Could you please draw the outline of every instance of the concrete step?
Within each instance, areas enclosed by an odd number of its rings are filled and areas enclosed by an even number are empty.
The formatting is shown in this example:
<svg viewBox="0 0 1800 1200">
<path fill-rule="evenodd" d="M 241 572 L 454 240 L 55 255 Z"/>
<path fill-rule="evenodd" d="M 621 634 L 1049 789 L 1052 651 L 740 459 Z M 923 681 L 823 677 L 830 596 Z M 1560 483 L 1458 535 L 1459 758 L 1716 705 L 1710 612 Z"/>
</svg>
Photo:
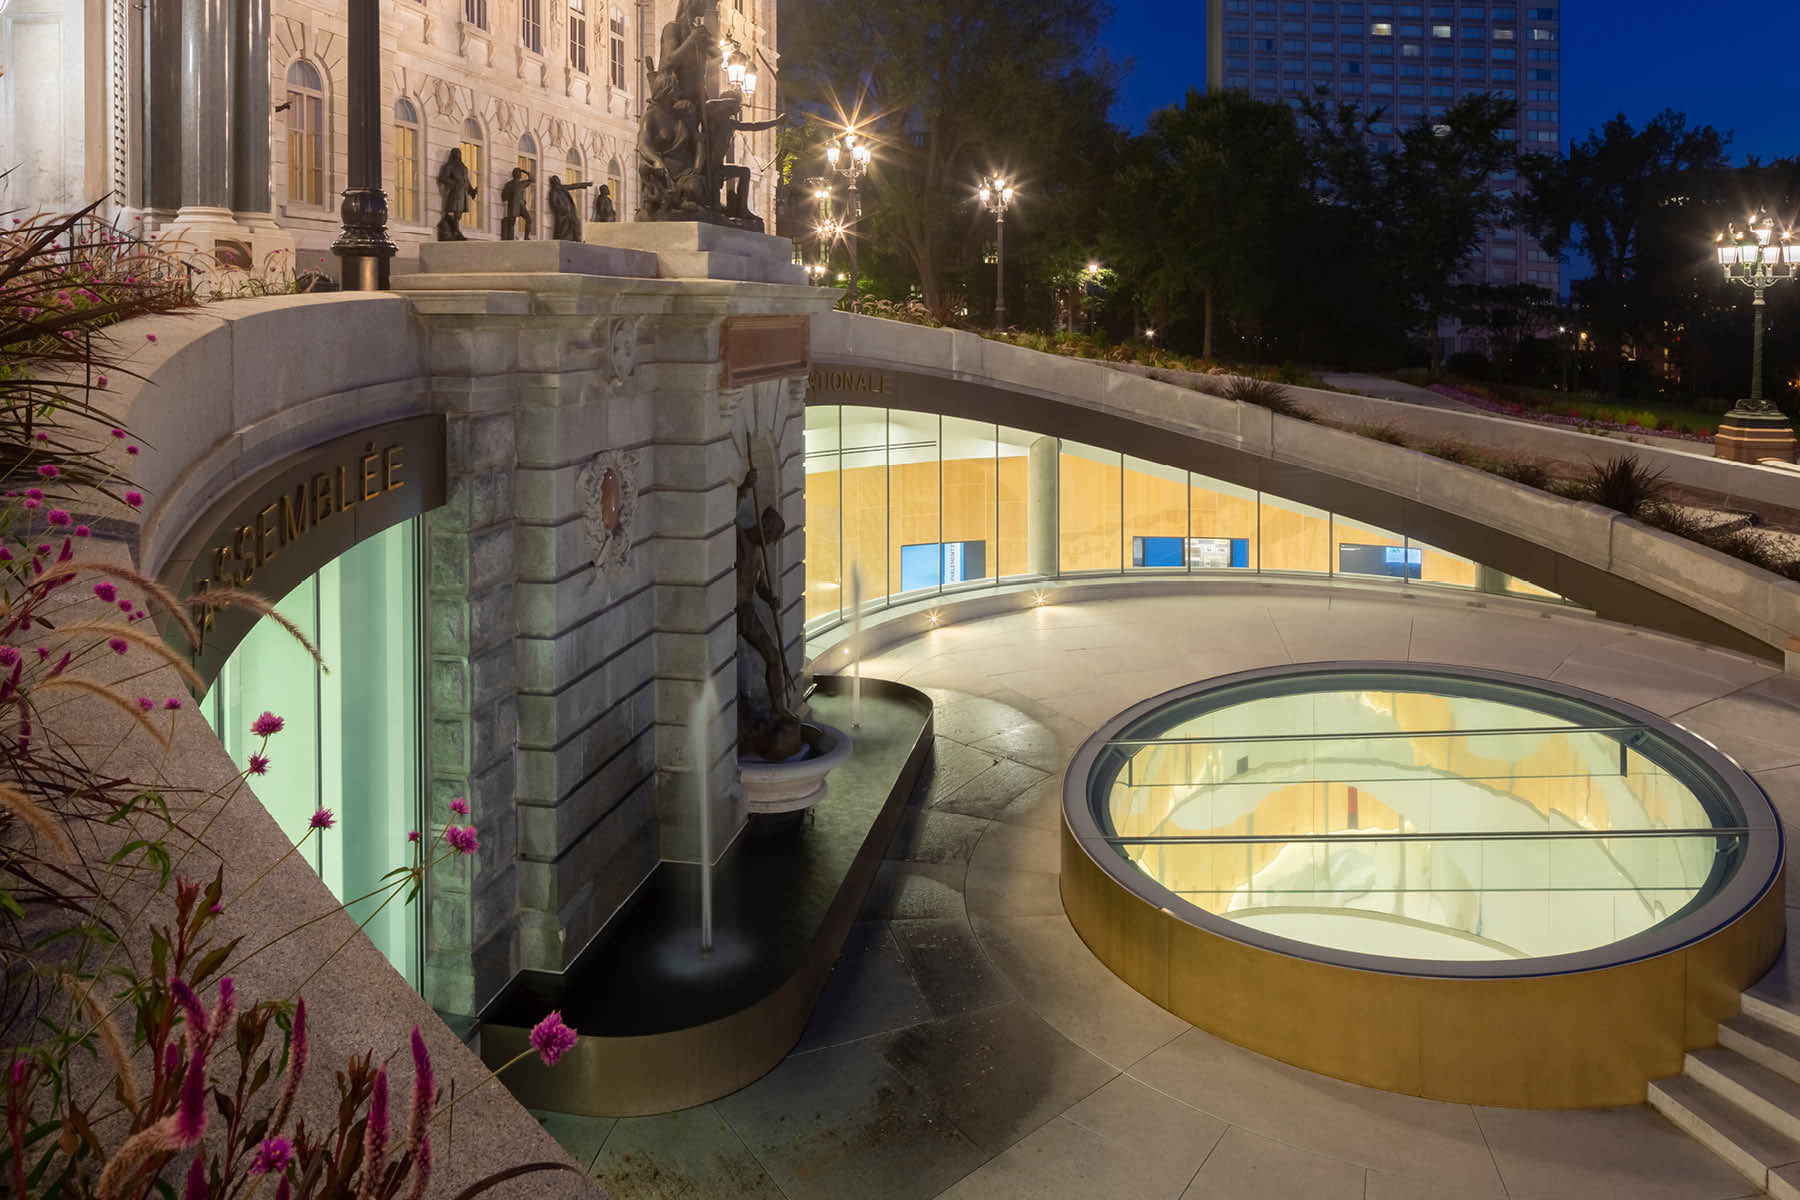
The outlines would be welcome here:
<svg viewBox="0 0 1800 1200">
<path fill-rule="evenodd" d="M 1759 1121 L 1772 1127 L 1786 1137 L 1800 1142 L 1800 1084 L 1725 1047 L 1711 1047 L 1685 1055 L 1683 1074 L 1709 1088 Z"/>
<path fill-rule="evenodd" d="M 1753 991 L 1746 991 L 1741 998 L 1741 1012 L 1767 1024 L 1800 1036 L 1800 1013 L 1762 996 Z"/>
<path fill-rule="evenodd" d="M 1784 1168 L 1800 1163 L 1800 1140 L 1786 1135 L 1758 1119 L 1695 1078 L 1685 1074 L 1651 1082 L 1647 1096 L 1648 1104 L 1736 1169 L 1758 1187 L 1768 1190 Z"/>
<path fill-rule="evenodd" d="M 1742 1013 L 1719 1027 L 1719 1045 L 1728 1049 L 1788 1079 L 1800 1082 L 1800 1034 L 1767 1022 L 1747 1013 Z"/>
</svg>

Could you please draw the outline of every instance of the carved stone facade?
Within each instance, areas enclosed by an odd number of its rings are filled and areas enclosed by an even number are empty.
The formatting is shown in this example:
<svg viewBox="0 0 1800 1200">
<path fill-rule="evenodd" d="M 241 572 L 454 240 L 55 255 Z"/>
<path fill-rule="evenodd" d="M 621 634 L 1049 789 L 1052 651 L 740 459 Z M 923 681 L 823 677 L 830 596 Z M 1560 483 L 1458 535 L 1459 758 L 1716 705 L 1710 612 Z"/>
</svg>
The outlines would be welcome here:
<svg viewBox="0 0 1800 1200">
<path fill-rule="evenodd" d="M 336 270 L 327 250 L 339 231 L 339 195 L 347 185 L 346 0 L 233 0 L 224 29 L 186 30 L 181 0 L 13 0 L 0 6 L 0 146 L 16 147 L 23 161 L 0 190 L 7 209 L 66 209 L 106 196 L 109 214 L 156 232 L 176 223 L 180 208 L 211 204 L 207 233 L 231 241 L 233 212 L 247 245 L 269 220 L 297 245 L 301 265 Z M 401 272 L 441 216 L 434 175 L 452 147 L 479 146 L 477 212 L 463 226 L 471 239 L 497 238 L 501 185 L 522 159 L 534 164 L 533 225 L 547 231 L 546 188 L 550 174 L 609 184 L 619 214 L 636 211 L 635 146 L 647 55 L 653 59 L 660 26 L 673 16 L 677 0 L 392 0 L 381 7 L 383 86 L 379 115 L 391 236 L 401 246 Z M 239 50 L 233 62 L 267 60 L 267 105 L 255 88 L 220 100 L 218 118 L 231 144 L 217 173 L 238 193 L 245 173 L 269 175 L 267 198 L 235 203 L 181 195 L 192 147 L 182 121 L 188 83 L 169 67 L 183 60 L 183 38 L 197 38 L 212 47 L 200 61 L 224 61 L 247 16 L 266 18 L 265 37 Z M 769 117 L 776 94 L 776 0 L 719 0 L 719 31 L 760 59 L 763 84 L 746 116 Z M 754 203 L 772 209 L 774 133 L 739 134 L 736 158 L 752 171 Z"/>
</svg>

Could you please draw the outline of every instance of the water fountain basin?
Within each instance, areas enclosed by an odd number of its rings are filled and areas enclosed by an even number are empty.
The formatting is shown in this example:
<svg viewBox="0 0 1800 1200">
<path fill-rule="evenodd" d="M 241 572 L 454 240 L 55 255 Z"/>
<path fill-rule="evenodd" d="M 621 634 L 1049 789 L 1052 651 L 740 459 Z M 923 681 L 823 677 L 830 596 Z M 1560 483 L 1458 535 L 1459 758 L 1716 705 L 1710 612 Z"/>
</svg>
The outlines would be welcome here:
<svg viewBox="0 0 1800 1200">
<path fill-rule="evenodd" d="M 753 755 L 740 756 L 739 763 L 747 811 L 753 814 L 774 814 L 800 812 L 814 805 L 826 795 L 826 775 L 847 760 L 852 752 L 852 740 L 848 733 L 823 722 L 804 724 L 804 749 L 792 758 L 772 762 Z"/>
</svg>

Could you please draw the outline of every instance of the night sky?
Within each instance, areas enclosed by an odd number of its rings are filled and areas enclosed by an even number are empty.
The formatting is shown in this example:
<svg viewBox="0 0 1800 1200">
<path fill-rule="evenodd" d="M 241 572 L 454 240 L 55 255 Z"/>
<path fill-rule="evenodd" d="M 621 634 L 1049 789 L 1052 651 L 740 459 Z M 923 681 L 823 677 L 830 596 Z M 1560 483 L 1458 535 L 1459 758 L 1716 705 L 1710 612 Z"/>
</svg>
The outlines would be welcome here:
<svg viewBox="0 0 1800 1200">
<path fill-rule="evenodd" d="M 1793 72 L 1778 64 L 1790 62 L 1796 23 L 1774 19 L 1785 4 L 1698 6 L 1673 0 L 1570 0 L 1562 4 L 1563 132 L 1565 145 L 1621 111 L 1637 126 L 1666 107 L 1685 112 L 1693 124 L 1709 123 L 1734 135 L 1726 150 L 1736 162 L 1755 154 L 1765 159 L 1800 154 L 1800 101 Z M 1174 4 L 1161 0 L 1113 0 L 1115 13 L 1102 42 L 1111 58 L 1131 65 L 1121 82 L 1112 118 L 1137 129 L 1153 110 L 1179 101 L 1188 87 L 1203 87 L 1205 0 Z"/>
</svg>

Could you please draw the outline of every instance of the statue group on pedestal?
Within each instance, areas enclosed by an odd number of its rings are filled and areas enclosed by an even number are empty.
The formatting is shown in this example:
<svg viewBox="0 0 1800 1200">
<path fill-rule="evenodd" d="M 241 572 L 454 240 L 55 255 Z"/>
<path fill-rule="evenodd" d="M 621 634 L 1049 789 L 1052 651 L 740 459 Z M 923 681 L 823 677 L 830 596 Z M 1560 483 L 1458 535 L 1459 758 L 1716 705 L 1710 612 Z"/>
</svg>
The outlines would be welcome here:
<svg viewBox="0 0 1800 1200">
<path fill-rule="evenodd" d="M 785 122 L 782 116 L 759 122 L 742 120 L 742 95 L 707 96 L 706 82 L 717 77 L 721 59 L 719 43 L 706 22 L 715 10 L 715 0 L 681 0 L 674 19 L 663 28 L 659 42 L 660 65 L 650 64 L 650 93 L 639 125 L 640 220 L 701 221 L 763 231 L 763 221 L 747 210 L 749 168 L 728 161 L 736 133 L 769 129 Z"/>
<path fill-rule="evenodd" d="M 661 66 L 649 62 L 649 94 L 639 126 L 638 145 L 640 189 L 639 220 L 700 221 L 762 232 L 764 221 L 748 210 L 749 168 L 729 161 L 737 133 L 767 130 L 785 122 L 784 115 L 765 121 L 744 121 L 742 94 L 707 95 L 707 82 L 718 77 L 721 59 L 719 42 L 706 22 L 716 12 L 716 0 L 680 0 L 676 15 L 662 30 L 660 41 Z M 437 175 L 442 215 L 436 226 L 438 241 L 466 240 L 460 220 L 472 207 L 478 190 L 458 148 L 452 148 Z M 519 167 L 502 187 L 501 239 L 513 241 L 522 222 L 524 239 L 533 235 L 531 191 L 535 179 Z M 582 241 L 580 211 L 572 192 L 592 186 L 587 182 L 564 184 L 558 176 L 549 177 L 547 199 L 553 239 Z M 592 220 L 603 222 L 619 219 L 609 185 L 601 184 L 595 192 Z"/>
</svg>

